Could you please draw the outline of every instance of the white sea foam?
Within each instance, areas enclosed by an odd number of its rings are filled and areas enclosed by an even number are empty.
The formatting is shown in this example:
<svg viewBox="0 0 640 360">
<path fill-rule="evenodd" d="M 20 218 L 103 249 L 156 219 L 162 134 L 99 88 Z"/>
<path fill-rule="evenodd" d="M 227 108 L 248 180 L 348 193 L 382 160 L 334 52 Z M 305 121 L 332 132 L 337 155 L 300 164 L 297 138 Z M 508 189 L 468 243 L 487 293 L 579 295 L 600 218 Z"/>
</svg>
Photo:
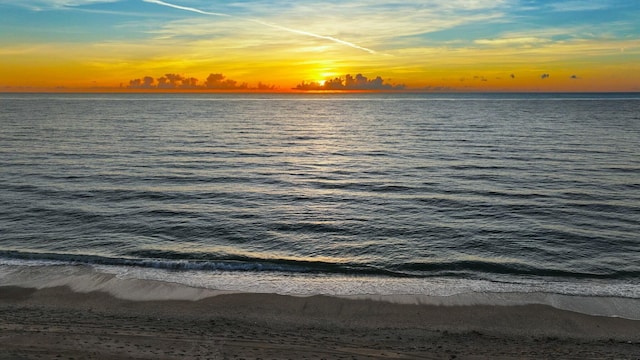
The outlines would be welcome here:
<svg viewBox="0 0 640 360">
<path fill-rule="evenodd" d="M 586 281 L 582 282 L 557 282 L 526 281 L 513 283 L 451 278 L 395 278 L 372 276 L 319 275 L 245 272 L 206 272 L 110 266 L 64 265 L 51 262 L 3 260 L 0 264 L 0 286 L 16 286 L 40 289 L 65 285 L 74 291 L 84 293 L 95 291 L 106 292 L 118 298 L 138 301 L 143 300 L 196 300 L 227 293 L 270 293 L 297 296 L 325 295 L 357 299 L 366 299 L 399 303 L 453 306 L 488 305 L 510 306 L 532 304 L 541 304 L 592 315 L 626 318 L 640 320 L 640 294 L 637 286 Z"/>
<path fill-rule="evenodd" d="M 117 298 L 139 301 L 148 300 L 197 300 L 218 295 L 225 292 L 210 289 L 193 287 L 175 283 L 140 279 L 119 277 L 113 273 L 100 271 L 88 266 L 71 266 L 67 265 L 47 266 L 40 266 L 32 264 L 28 266 L 0 265 L 0 286 L 15 286 L 40 289 L 63 286 L 68 287 L 73 291 L 81 293 L 98 292 L 106 292 Z"/>
</svg>

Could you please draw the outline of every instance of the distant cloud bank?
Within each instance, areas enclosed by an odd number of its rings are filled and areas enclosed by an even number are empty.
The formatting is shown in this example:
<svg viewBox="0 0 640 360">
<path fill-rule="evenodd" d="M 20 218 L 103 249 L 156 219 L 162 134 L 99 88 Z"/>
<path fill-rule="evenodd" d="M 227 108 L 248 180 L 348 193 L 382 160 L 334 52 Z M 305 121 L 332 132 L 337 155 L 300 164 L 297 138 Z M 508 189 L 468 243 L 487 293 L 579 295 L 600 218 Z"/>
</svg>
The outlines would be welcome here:
<svg viewBox="0 0 640 360">
<path fill-rule="evenodd" d="M 158 77 L 146 76 L 130 80 L 126 86 L 122 83 L 121 87 L 133 90 L 186 91 L 282 91 L 278 86 L 260 82 L 252 86 L 245 82 L 241 82 L 231 79 L 220 73 L 211 73 L 203 80 L 174 73 L 168 73 Z M 289 90 L 308 91 L 395 91 L 412 90 L 404 84 L 394 84 L 388 83 L 380 76 L 371 79 L 359 73 L 354 76 L 350 74 L 330 79 L 309 82 L 303 81 Z M 454 91 L 455 87 L 440 85 L 434 85 L 418 88 L 413 88 L 414 91 Z M 488 77 L 479 75 L 468 78 L 459 78 L 460 82 L 477 82 L 474 88 L 478 88 L 478 84 L 491 81 Z M 543 73 L 537 77 L 544 81 L 552 76 L 548 73 Z M 581 79 L 579 75 L 573 74 L 567 77 L 572 81 Z M 516 79 L 515 73 L 509 73 L 508 78 L 512 80 Z M 468 85 L 468 89 L 474 87 Z M 494 79 L 501 79 L 500 76 Z"/>
<path fill-rule="evenodd" d="M 383 79 L 379 76 L 373 79 L 369 79 L 361 74 L 357 74 L 355 77 L 347 73 L 344 78 L 336 78 L 324 81 L 324 82 L 303 82 L 297 85 L 294 89 L 308 91 L 331 90 L 400 90 L 405 89 L 405 85 L 393 85 L 385 83 Z"/>
<path fill-rule="evenodd" d="M 159 77 L 146 76 L 130 80 L 126 88 L 140 90 L 201 90 L 232 91 L 253 90 L 266 91 L 277 90 L 277 86 L 266 84 L 259 82 L 256 87 L 251 87 L 246 83 L 240 83 L 234 80 L 226 78 L 222 73 L 210 73 L 204 81 L 194 78 L 172 73 L 168 73 Z M 320 82 L 303 82 L 297 85 L 293 90 L 310 91 L 335 90 L 343 90 L 345 91 L 354 90 L 387 91 L 394 90 L 403 90 L 407 87 L 403 84 L 398 85 L 386 83 L 380 76 L 370 79 L 360 73 L 355 76 L 348 74 L 343 77 L 336 78 Z"/>
<path fill-rule="evenodd" d="M 251 87 L 246 83 L 239 83 L 234 80 L 226 78 L 223 74 L 217 73 L 211 73 L 203 83 L 199 79 L 192 77 L 187 77 L 177 74 L 168 73 L 158 78 L 147 76 L 130 80 L 127 88 L 131 89 L 164 90 L 275 90 L 276 86 L 258 83 L 257 87 Z"/>
</svg>

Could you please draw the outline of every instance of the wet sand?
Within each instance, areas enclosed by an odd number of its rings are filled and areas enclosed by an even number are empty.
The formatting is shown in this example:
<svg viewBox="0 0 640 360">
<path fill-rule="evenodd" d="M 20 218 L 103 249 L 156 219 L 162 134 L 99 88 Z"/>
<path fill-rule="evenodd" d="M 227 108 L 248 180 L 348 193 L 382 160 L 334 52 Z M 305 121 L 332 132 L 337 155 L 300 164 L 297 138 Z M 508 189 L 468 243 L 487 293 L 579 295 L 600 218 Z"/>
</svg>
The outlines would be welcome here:
<svg viewBox="0 0 640 360">
<path fill-rule="evenodd" d="M 572 359 L 640 359 L 640 321 L 585 315 L 541 305 L 513 306 L 442 306 L 397 304 L 368 300 L 352 300 L 322 296 L 296 297 L 267 294 L 226 294 L 195 301 L 174 300 L 148 301 L 120 300 L 102 292 L 76 293 L 63 286 L 39 290 L 15 287 L 0 287 L 0 359 L 443 359 L 532 359 L 549 358 Z"/>
</svg>

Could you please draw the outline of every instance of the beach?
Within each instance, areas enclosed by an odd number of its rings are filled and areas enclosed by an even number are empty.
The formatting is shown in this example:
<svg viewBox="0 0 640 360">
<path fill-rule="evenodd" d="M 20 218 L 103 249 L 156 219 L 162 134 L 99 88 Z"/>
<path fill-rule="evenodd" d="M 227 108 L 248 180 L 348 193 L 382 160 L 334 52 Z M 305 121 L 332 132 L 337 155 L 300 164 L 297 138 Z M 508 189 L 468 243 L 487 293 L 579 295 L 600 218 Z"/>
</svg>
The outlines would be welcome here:
<svg viewBox="0 0 640 360">
<path fill-rule="evenodd" d="M 390 302 L 322 296 L 299 297 L 270 294 L 222 294 L 195 301 L 179 300 L 136 301 L 119 299 L 103 292 L 76 293 L 65 287 L 35 289 L 5 286 L 0 291 L 0 359 L 296 359 L 534 359 L 547 358 L 586 359 L 637 359 L 640 354 L 640 321 L 609 317 L 592 316 L 541 305 L 503 306 L 480 305 L 472 306 L 446 306 L 399 304 Z"/>
<path fill-rule="evenodd" d="M 1 94 L 0 191 L 0 359 L 622 359 L 640 359 L 640 223 L 638 94 L 456 93 L 403 93 L 285 94 L 165 94 L 161 93 L 103 94 Z"/>
</svg>

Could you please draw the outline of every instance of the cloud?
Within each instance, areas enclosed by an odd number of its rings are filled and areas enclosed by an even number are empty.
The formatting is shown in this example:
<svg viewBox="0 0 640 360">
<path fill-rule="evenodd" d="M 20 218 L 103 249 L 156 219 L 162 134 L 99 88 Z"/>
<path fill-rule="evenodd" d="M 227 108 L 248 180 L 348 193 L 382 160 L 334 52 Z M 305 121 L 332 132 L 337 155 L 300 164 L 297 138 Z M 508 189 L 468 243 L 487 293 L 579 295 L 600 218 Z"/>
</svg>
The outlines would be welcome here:
<svg viewBox="0 0 640 360">
<path fill-rule="evenodd" d="M 261 82 L 258 82 L 257 89 L 260 90 L 275 90 L 276 88 L 276 86 L 274 85 L 265 84 Z"/>
<path fill-rule="evenodd" d="M 217 73 L 211 73 L 201 86 L 197 83 L 201 82 L 196 78 L 192 77 L 186 77 L 178 74 L 168 73 L 156 79 L 150 76 L 129 80 L 128 89 L 141 89 L 180 90 L 249 90 L 253 89 L 264 90 L 275 90 L 276 86 L 271 86 L 267 84 L 259 83 L 257 88 L 250 88 L 247 83 L 239 83 L 234 80 L 226 78 L 223 74 Z"/>
<path fill-rule="evenodd" d="M 542 79 L 546 79 L 550 77 L 550 74 L 546 73 L 543 74 L 539 77 Z"/>
<path fill-rule="evenodd" d="M 203 87 L 207 89 L 224 90 L 247 89 L 248 87 L 246 83 L 243 83 L 237 86 L 237 81 L 225 78 L 225 76 L 219 73 L 211 74 L 207 78 Z"/>
<path fill-rule="evenodd" d="M 134 89 L 155 89 L 156 87 L 155 83 L 154 78 L 153 78 L 149 76 L 146 76 L 141 79 L 140 78 L 131 80 L 129 82 L 129 86 L 127 87 Z"/>
<path fill-rule="evenodd" d="M 305 91 L 314 90 L 401 90 L 405 88 L 405 85 L 393 85 L 384 83 L 384 81 L 379 75 L 374 79 L 369 79 L 361 74 L 358 74 L 354 77 L 348 73 L 344 78 L 336 78 L 327 80 L 322 83 L 314 82 L 303 82 L 297 85 L 295 89 L 300 90 L 307 90 Z"/>
<path fill-rule="evenodd" d="M 158 88 L 168 89 L 172 88 L 176 88 L 181 82 L 183 78 L 179 75 L 173 74 L 166 74 L 166 75 L 159 78 L 158 79 Z"/>
<path fill-rule="evenodd" d="M 156 80 L 158 81 L 157 88 L 160 89 L 198 89 L 198 79 L 191 77 L 187 78 L 182 76 L 178 74 L 166 74 Z"/>
<path fill-rule="evenodd" d="M 337 38 L 331 36 L 327 36 L 283 26 L 255 19 L 243 18 L 223 13 L 204 11 L 197 8 L 183 6 L 158 0 L 142 0 L 145 2 L 152 3 L 181 10 L 207 15 L 225 17 L 232 17 L 243 21 L 250 22 L 264 26 L 276 29 L 309 37 L 328 40 L 340 44 L 360 50 L 373 54 L 376 53 L 374 50 Z"/>
<path fill-rule="evenodd" d="M 538 44 L 542 43 L 549 42 L 549 40 L 544 38 L 536 37 L 532 37 L 509 37 L 493 39 L 482 39 L 474 40 L 474 44 L 475 43 L 479 45 L 500 46 L 523 45 Z"/>
<path fill-rule="evenodd" d="M 484 24 L 505 19 L 507 15 L 503 13 L 511 7 L 509 1 L 463 0 L 452 0 L 444 2 L 439 0 L 370 0 L 366 1 L 304 0 L 294 1 L 275 0 L 256 2 L 233 2 L 242 6 L 245 11 L 260 14 L 271 14 L 273 22 L 319 34 L 326 34 L 341 38 L 357 38 L 362 43 L 364 38 L 368 44 L 378 44 L 379 50 L 390 47 L 391 42 L 406 42 L 410 36 L 413 41 L 432 42 L 425 35 L 433 32 L 451 29 L 467 24 Z"/>
<path fill-rule="evenodd" d="M 51 9 L 61 9 L 80 6 L 97 4 L 102 3 L 113 3 L 121 0 L 31 0 L 13 1 L 9 1 L 1 0 L 0 4 L 6 3 L 10 5 L 19 6 L 27 8 L 38 11 L 42 10 Z"/>
</svg>

